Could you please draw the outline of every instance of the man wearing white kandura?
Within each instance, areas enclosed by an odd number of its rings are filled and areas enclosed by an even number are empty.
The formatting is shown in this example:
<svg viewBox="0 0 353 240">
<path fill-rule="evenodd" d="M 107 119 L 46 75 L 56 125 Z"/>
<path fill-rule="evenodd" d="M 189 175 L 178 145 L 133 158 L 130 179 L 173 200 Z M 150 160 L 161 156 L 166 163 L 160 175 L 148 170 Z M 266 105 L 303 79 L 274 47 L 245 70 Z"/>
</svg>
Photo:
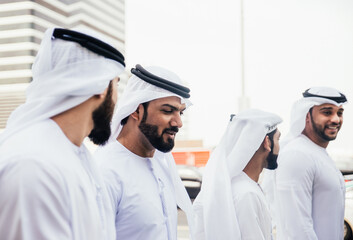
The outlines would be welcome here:
<svg viewBox="0 0 353 240">
<path fill-rule="evenodd" d="M 274 170 L 277 166 L 277 155 L 279 151 L 279 141 L 280 133 L 277 129 L 277 125 L 282 121 L 280 117 L 274 114 L 254 109 L 250 109 L 233 116 L 220 143 L 211 156 L 204 170 L 202 189 L 194 202 L 194 207 L 196 218 L 196 240 L 232 239 L 247 240 L 245 239 L 268 240 L 272 240 L 272 231 L 271 218 L 265 197 L 258 182 L 260 173 L 265 168 Z"/>
<path fill-rule="evenodd" d="M 93 159 L 83 142 L 87 136 L 97 144 L 104 144 L 110 136 L 110 125 L 117 96 L 117 87 L 118 75 L 124 71 L 124 56 L 94 32 L 86 30 L 76 31 L 59 28 L 51 28 L 46 31 L 32 68 L 33 80 L 28 87 L 26 102 L 13 112 L 8 120 L 6 128 L 0 137 L 0 239 L 31 239 L 35 240 L 54 239 L 66 240 L 73 239 L 98 240 L 107 239 L 115 239 L 115 235 L 112 212 L 103 180 Z"/>
<path fill-rule="evenodd" d="M 181 85 L 181 80 L 173 73 L 161 67 L 146 67 L 146 69 L 138 64 L 132 71 L 132 76 L 129 80 L 117 108 L 112 124 L 114 128 L 112 137 L 107 145 L 97 150 L 95 155 L 100 162 L 105 181 L 109 191 L 115 216 L 116 231 L 117 239 L 134 240 L 177 240 L 177 205 L 187 214 L 190 231 L 192 234 L 192 209 L 191 202 L 177 172 L 174 159 L 170 152 L 174 146 L 174 141 L 177 133 L 182 126 L 181 116 L 185 109 L 191 105 L 189 99 L 189 89 Z"/>
<path fill-rule="evenodd" d="M 265 189 L 274 201 L 273 209 L 276 216 L 277 240 L 292 240 L 296 239 L 307 240 L 324 240 L 343 239 L 345 194 L 345 184 L 341 172 L 336 168 L 335 164 L 326 151 L 329 142 L 335 140 L 343 122 L 343 106 L 347 101 L 346 96 L 335 89 L 326 87 L 314 87 L 305 91 L 302 98 L 293 105 L 291 116 L 290 132 L 282 142 L 278 161 L 279 165 L 274 174 L 274 180 L 275 186 L 271 188 L 269 183 Z"/>
</svg>

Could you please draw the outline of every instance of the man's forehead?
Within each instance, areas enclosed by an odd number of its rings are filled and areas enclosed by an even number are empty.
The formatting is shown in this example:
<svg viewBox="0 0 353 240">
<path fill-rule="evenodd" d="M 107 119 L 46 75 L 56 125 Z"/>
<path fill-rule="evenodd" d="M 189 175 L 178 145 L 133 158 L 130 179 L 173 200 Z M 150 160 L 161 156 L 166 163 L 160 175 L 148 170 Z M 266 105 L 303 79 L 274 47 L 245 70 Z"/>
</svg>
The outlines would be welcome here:
<svg viewBox="0 0 353 240">
<path fill-rule="evenodd" d="M 177 107 L 184 106 L 185 108 L 185 104 L 182 104 L 180 98 L 176 96 L 169 96 L 171 97 L 166 97 L 160 98 L 150 101 L 150 104 L 159 105 L 164 105 L 166 104 L 171 105 L 175 106 L 173 105 L 179 106 Z"/>
<path fill-rule="evenodd" d="M 314 106 L 314 108 L 316 108 L 320 110 L 321 109 L 329 109 L 327 108 L 332 109 L 344 109 L 343 106 L 344 105 L 340 105 L 338 106 L 333 104 L 327 103 L 323 104 Z"/>
</svg>

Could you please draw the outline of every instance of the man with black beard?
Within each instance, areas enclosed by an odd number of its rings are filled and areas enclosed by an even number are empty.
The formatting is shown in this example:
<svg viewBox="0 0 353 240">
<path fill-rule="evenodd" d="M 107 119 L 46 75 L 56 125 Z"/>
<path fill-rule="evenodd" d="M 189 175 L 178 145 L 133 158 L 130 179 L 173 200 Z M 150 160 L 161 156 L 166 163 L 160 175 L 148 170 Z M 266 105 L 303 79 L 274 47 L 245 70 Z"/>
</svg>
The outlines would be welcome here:
<svg viewBox="0 0 353 240">
<path fill-rule="evenodd" d="M 105 98 L 101 105 L 96 109 L 92 112 L 93 126 L 94 126 L 91 132 L 88 136 L 90 140 L 94 143 L 98 145 L 104 145 L 108 140 L 111 134 L 111 128 L 110 126 L 114 111 L 116 100 L 116 90 L 112 90 L 117 87 L 112 84 L 116 84 L 119 79 L 115 79 L 117 80 L 110 82 Z"/>
<path fill-rule="evenodd" d="M 134 240 L 177 240 L 177 205 L 186 212 L 191 234 L 193 231 L 191 202 L 183 185 L 177 173 L 174 160 L 170 152 L 174 146 L 175 137 L 182 125 L 181 116 L 186 108 L 191 105 L 189 99 L 189 89 L 181 85 L 181 80 L 173 73 L 163 68 L 157 67 L 149 67 L 145 69 L 138 65 L 130 71 L 134 74 L 129 80 L 117 108 L 112 125 L 113 129 L 111 138 L 107 145 L 98 149 L 95 156 L 100 162 L 103 175 L 110 195 L 115 217 L 116 235 L 117 239 Z"/>
<path fill-rule="evenodd" d="M 272 229 L 270 213 L 262 190 L 258 182 L 261 172 L 265 168 L 274 170 L 277 166 L 277 157 L 279 150 L 279 141 L 280 133 L 276 126 L 282 121 L 280 117 L 274 114 L 254 109 L 249 109 L 231 117 L 231 120 L 221 141 L 212 154 L 205 168 L 203 176 L 203 183 L 199 194 L 194 202 L 194 208 L 196 216 L 196 240 L 233 239 L 245 240 L 245 239 L 268 240 L 272 240 Z"/>
<path fill-rule="evenodd" d="M 145 136 L 149 141 L 154 148 L 159 150 L 160 151 L 165 153 L 170 151 L 173 149 L 174 145 L 174 139 L 172 138 L 168 138 L 166 142 L 163 139 L 163 134 L 168 133 L 176 134 L 179 131 L 177 126 L 172 126 L 163 130 L 161 135 L 158 134 L 158 126 L 146 123 L 146 120 L 148 115 L 147 110 L 149 102 L 142 104 L 144 108 L 144 114 L 141 121 L 140 125 L 138 126 L 140 130 Z"/>
<path fill-rule="evenodd" d="M 309 240 L 318 239 L 322 240 L 343 239 L 345 191 L 345 186 L 341 172 L 336 167 L 334 162 L 329 156 L 326 149 L 330 141 L 335 140 L 343 122 L 343 105 L 348 101 L 342 93 L 332 88 L 322 87 L 315 87 L 307 90 L 303 93 L 303 98 L 296 102 L 292 107 L 290 132 L 281 143 L 281 149 L 278 160 L 279 166 L 274 175 L 275 179 L 271 181 L 275 183 L 273 198 L 275 203 L 273 207 L 276 213 L 277 239 L 282 240 L 292 239 Z"/>
<path fill-rule="evenodd" d="M 10 116 L 6 128 L 0 137 L 0 239 L 66 239 L 108 240 L 115 239 L 114 217 L 109 202 L 109 198 L 97 166 L 90 153 L 83 143 L 88 134 L 96 144 L 104 144 L 110 137 L 110 123 L 117 98 L 117 89 L 118 75 L 124 71 L 124 56 L 101 38 L 98 33 L 87 31 L 75 31 L 58 28 L 51 28 L 46 31 L 32 68 L 33 80 L 28 87 L 26 102 L 15 110 Z"/>
</svg>

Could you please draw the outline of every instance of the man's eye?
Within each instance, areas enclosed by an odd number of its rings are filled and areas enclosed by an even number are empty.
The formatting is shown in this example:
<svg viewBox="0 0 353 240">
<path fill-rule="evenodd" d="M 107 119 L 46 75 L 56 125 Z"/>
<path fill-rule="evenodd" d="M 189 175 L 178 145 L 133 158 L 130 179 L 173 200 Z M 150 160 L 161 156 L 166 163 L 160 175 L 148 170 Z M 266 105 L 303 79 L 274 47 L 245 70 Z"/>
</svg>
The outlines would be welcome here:
<svg viewBox="0 0 353 240">
<path fill-rule="evenodd" d="M 162 112 L 167 113 L 172 113 L 174 111 L 172 110 L 162 110 Z"/>
<path fill-rule="evenodd" d="M 323 114 L 327 115 L 331 115 L 331 112 L 329 111 L 324 111 Z"/>
</svg>

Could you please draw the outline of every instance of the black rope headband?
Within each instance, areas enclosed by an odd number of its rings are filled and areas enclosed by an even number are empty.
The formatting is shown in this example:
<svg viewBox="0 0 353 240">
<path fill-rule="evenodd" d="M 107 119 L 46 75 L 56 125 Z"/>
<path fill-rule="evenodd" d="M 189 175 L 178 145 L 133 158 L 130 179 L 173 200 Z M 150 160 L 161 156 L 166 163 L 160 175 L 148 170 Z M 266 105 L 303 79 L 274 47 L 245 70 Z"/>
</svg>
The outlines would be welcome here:
<svg viewBox="0 0 353 240">
<path fill-rule="evenodd" d="M 88 35 L 78 32 L 66 29 L 59 28 L 55 28 L 53 33 L 53 37 L 58 38 L 63 40 L 75 42 L 95 53 L 97 54 L 116 61 L 123 65 L 125 68 L 124 56 L 116 49 L 110 45 L 98 39 Z"/>
<path fill-rule="evenodd" d="M 181 85 L 175 83 L 162 78 L 155 75 L 151 73 L 144 69 L 141 65 L 137 64 L 136 67 L 131 69 L 131 73 L 135 75 L 141 79 L 151 84 L 169 91 L 181 96 L 185 98 L 189 98 L 190 96 L 189 91 L 190 93 L 190 89 Z"/>
<path fill-rule="evenodd" d="M 341 92 L 339 97 L 327 96 L 325 96 L 313 94 L 308 91 L 311 89 L 307 89 L 304 93 L 303 91 L 303 96 L 304 98 L 311 97 L 316 97 L 323 98 L 335 101 L 337 103 L 343 103 L 347 101 L 346 96 L 343 94 Z"/>
</svg>

